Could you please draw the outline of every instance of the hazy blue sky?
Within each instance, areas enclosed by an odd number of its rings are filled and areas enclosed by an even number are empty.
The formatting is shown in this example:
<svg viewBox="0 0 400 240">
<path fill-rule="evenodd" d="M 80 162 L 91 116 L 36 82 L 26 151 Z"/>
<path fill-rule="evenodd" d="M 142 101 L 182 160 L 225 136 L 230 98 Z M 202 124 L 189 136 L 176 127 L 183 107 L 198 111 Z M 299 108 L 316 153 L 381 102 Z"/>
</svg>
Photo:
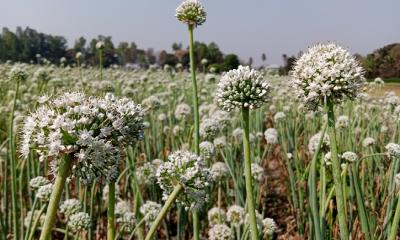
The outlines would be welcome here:
<svg viewBox="0 0 400 240">
<path fill-rule="evenodd" d="M 388 43 L 400 42 L 400 0 L 203 0 L 208 16 L 205 24 L 196 29 L 195 39 L 207 42 L 215 41 L 225 53 L 237 53 L 242 60 L 247 60 L 251 55 L 259 64 L 262 51 L 267 54 L 267 62 L 281 64 L 281 53 L 293 54 L 317 42 L 334 41 L 347 47 L 353 52 L 365 54 Z M 135 41 L 140 48 L 147 48 L 152 47 L 156 50 L 166 49 L 170 51 L 172 42 L 187 43 L 187 37 L 186 27 L 174 18 L 175 9 L 182 0 L 27 0 L 0 0 L 2 8 L 0 16 L 0 24 L 14 30 L 16 26 L 29 26 L 37 30 L 47 33 L 62 35 L 67 38 L 70 44 L 80 36 L 91 38 L 100 34 L 112 36 L 115 43 L 123 40 Z"/>
</svg>

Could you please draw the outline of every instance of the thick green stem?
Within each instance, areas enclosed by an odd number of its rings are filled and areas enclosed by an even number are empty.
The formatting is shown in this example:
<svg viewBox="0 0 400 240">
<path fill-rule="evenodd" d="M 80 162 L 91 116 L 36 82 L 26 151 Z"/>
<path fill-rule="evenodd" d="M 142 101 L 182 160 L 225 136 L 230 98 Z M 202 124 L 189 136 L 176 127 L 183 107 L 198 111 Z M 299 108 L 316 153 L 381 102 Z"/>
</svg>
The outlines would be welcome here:
<svg viewBox="0 0 400 240">
<path fill-rule="evenodd" d="M 20 80 L 17 80 L 15 93 L 13 102 L 13 106 L 10 117 L 9 130 L 9 157 L 11 164 L 11 176 L 12 180 L 11 184 L 12 198 L 12 209 L 13 231 L 14 239 L 19 239 L 19 232 L 18 215 L 17 192 L 17 167 L 15 151 L 15 137 L 13 133 L 14 129 L 14 123 L 13 125 L 14 120 L 14 116 L 18 94 L 19 90 Z"/>
<path fill-rule="evenodd" d="M 330 144 L 332 163 L 332 170 L 334 183 L 335 187 L 336 199 L 338 215 L 340 234 L 342 240 L 349 240 L 349 234 L 347 226 L 346 217 L 343 189 L 341 175 L 340 164 L 338 156 L 338 152 L 336 138 L 335 126 L 334 105 L 330 100 L 327 104 L 328 110 L 327 112 L 328 116 L 328 131 L 330 140 Z"/>
<path fill-rule="evenodd" d="M 151 240 L 157 229 L 162 220 L 163 220 L 168 212 L 168 211 L 171 206 L 175 201 L 179 195 L 183 190 L 183 186 L 181 184 L 177 184 L 179 185 L 176 185 L 173 191 L 169 196 L 166 201 L 164 205 L 156 219 L 152 224 L 150 229 L 146 236 L 145 240 Z"/>
<path fill-rule="evenodd" d="M 47 210 L 45 222 L 41 233 L 40 240 L 46 240 L 50 239 L 51 231 L 52 233 L 52 228 L 56 219 L 56 215 L 59 203 L 64 186 L 67 178 L 70 172 L 72 164 L 72 159 L 67 155 L 59 164 L 58 172 L 56 178 L 50 198 L 49 204 Z"/>
<path fill-rule="evenodd" d="M 250 224 L 251 240 L 258 240 L 258 235 L 256 217 L 254 201 L 253 190 L 252 176 L 251 169 L 250 144 L 249 137 L 249 108 L 243 106 L 242 111 L 242 118 L 244 134 L 243 135 L 244 161 L 245 159 L 245 176 L 247 204 L 247 209 L 249 216 L 250 220 Z"/>
<path fill-rule="evenodd" d="M 115 184 L 116 183 L 112 182 L 108 184 L 109 190 L 108 197 L 108 201 L 107 220 L 107 239 L 110 240 L 114 240 L 115 236 Z"/>
<path fill-rule="evenodd" d="M 193 30 L 194 26 L 189 24 L 188 28 L 189 34 L 189 47 L 190 63 L 190 67 L 192 82 L 193 99 L 194 119 L 194 140 L 195 152 L 198 156 L 200 154 L 199 143 L 200 143 L 199 130 L 199 108 L 197 88 L 196 73 L 194 60 L 193 37 Z M 199 240 L 200 235 L 199 237 L 200 226 L 197 212 L 193 210 L 193 239 L 195 240 Z"/>
<path fill-rule="evenodd" d="M 400 193 L 398 193 L 397 196 L 397 204 L 395 213 L 393 221 L 391 227 L 390 234 L 388 239 L 391 240 L 395 240 L 397 235 L 398 225 L 399 227 L 400 213 Z"/>
</svg>

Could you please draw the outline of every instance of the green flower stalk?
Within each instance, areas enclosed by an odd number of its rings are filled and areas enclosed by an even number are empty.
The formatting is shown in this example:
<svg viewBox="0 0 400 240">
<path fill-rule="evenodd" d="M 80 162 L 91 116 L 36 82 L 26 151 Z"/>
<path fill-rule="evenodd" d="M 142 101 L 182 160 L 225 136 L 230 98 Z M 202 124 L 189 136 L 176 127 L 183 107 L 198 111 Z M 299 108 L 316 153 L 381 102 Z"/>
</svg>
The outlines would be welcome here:
<svg viewBox="0 0 400 240">
<path fill-rule="evenodd" d="M 103 53 L 104 47 L 105 45 L 103 41 L 100 41 L 96 43 L 96 49 L 98 50 L 99 60 L 100 76 L 100 81 L 102 81 L 103 77 Z"/>
<path fill-rule="evenodd" d="M 238 69 L 232 70 L 223 75 L 218 85 L 218 88 L 216 94 L 219 105 L 221 106 L 223 110 L 230 111 L 236 108 L 240 108 L 242 115 L 243 137 L 243 143 L 245 167 L 245 179 L 247 203 L 247 210 L 249 215 L 251 239 L 256 240 L 259 238 L 257 226 L 255 201 L 253 194 L 253 178 L 251 168 L 251 158 L 249 133 L 250 129 L 249 113 L 251 109 L 255 109 L 259 107 L 268 100 L 268 94 L 270 90 L 270 87 L 267 81 L 263 79 L 262 75 L 258 72 L 248 67 L 239 66 Z"/>
<path fill-rule="evenodd" d="M 193 32 L 194 28 L 198 26 L 203 24 L 206 20 L 206 13 L 202 5 L 199 1 L 195 0 L 185 0 L 176 10 L 176 18 L 180 21 L 188 25 L 189 37 L 189 47 L 190 63 L 190 67 L 192 82 L 193 98 L 194 120 L 194 147 L 196 155 L 200 155 L 200 151 L 199 146 L 200 142 L 199 131 L 199 106 L 197 85 L 196 76 L 196 69 L 194 60 L 193 37 Z M 194 240 L 198 240 L 200 237 L 199 232 L 200 228 L 198 216 L 197 212 L 193 210 L 193 230 Z"/>
<path fill-rule="evenodd" d="M 334 108 L 335 104 L 343 103 L 345 99 L 353 100 L 361 93 L 360 89 L 364 86 L 365 80 L 363 74 L 363 70 L 359 65 L 356 59 L 346 50 L 341 47 L 334 44 L 319 44 L 309 49 L 298 59 L 291 73 L 293 80 L 292 82 L 298 96 L 305 104 L 308 109 L 315 110 L 326 105 L 326 111 L 328 119 L 328 133 L 330 140 L 330 147 L 332 159 L 332 170 L 335 187 L 336 199 L 340 232 L 341 239 L 345 240 L 349 239 L 349 233 L 346 218 L 345 201 L 342 182 L 335 128 L 335 121 Z"/>
</svg>

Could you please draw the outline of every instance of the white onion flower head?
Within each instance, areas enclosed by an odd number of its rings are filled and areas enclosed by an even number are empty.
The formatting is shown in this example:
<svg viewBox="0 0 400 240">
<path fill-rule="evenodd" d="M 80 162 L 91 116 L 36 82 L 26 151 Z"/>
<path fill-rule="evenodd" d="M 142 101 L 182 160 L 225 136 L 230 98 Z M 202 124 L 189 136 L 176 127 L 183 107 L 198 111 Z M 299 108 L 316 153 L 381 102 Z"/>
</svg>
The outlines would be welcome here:
<svg viewBox="0 0 400 240">
<path fill-rule="evenodd" d="M 53 184 L 51 183 L 44 185 L 38 188 L 37 192 L 36 193 L 36 198 L 37 198 L 43 202 L 49 202 L 51 194 L 53 190 Z"/>
<path fill-rule="evenodd" d="M 191 115 L 191 108 L 188 104 L 184 103 L 181 103 L 176 106 L 174 114 L 176 119 L 179 120 L 187 120 Z"/>
<path fill-rule="evenodd" d="M 23 223 L 25 227 L 29 227 L 29 225 L 30 223 L 32 227 L 32 225 L 35 220 L 39 217 L 39 221 L 40 226 L 44 226 L 43 225 L 45 221 L 45 213 L 41 213 L 40 210 L 35 210 L 33 211 L 28 211 L 26 217 L 24 219 L 24 223 Z M 41 214 L 40 217 L 39 216 L 39 214 Z"/>
<path fill-rule="evenodd" d="M 389 155 L 394 158 L 400 158 L 400 145 L 395 143 L 388 143 L 385 147 L 385 148 L 388 152 Z"/>
<path fill-rule="evenodd" d="M 31 149 L 36 150 L 41 161 L 47 158 L 51 160 L 52 170 L 56 173 L 59 162 L 66 157 L 73 161 L 72 175 L 80 178 L 83 183 L 89 183 L 100 178 L 104 178 L 110 182 L 115 181 L 119 174 L 119 163 L 124 153 L 123 149 L 125 145 L 143 139 L 143 109 L 127 98 L 117 99 L 109 95 L 104 98 L 100 97 L 89 97 L 82 93 L 76 92 L 67 92 L 49 100 L 35 111 L 26 117 L 22 130 L 21 144 L 20 151 L 23 157 L 27 158 Z"/>
<path fill-rule="evenodd" d="M 37 176 L 39 177 L 36 177 L 30 180 L 29 184 L 31 188 L 35 190 L 41 187 L 42 186 L 46 185 L 50 183 L 48 179 L 42 176 Z"/>
<path fill-rule="evenodd" d="M 135 214 L 132 212 L 126 212 L 121 216 L 116 219 L 117 224 L 118 223 L 121 224 L 120 229 L 121 232 L 126 233 L 131 233 L 134 229 L 136 221 Z"/>
<path fill-rule="evenodd" d="M 263 181 L 265 172 L 263 168 L 259 164 L 255 163 L 251 163 L 251 170 L 252 176 L 254 181 L 259 183 Z M 245 174 L 246 173 L 242 174 L 245 175 Z"/>
<path fill-rule="evenodd" d="M 348 116 L 342 115 L 338 117 L 336 121 L 336 128 L 347 128 L 349 125 L 349 120 Z"/>
<path fill-rule="evenodd" d="M 74 214 L 79 212 L 81 209 L 81 203 L 78 199 L 74 199 L 68 199 L 63 202 L 60 206 L 60 212 L 64 214 L 67 218 L 68 217 Z"/>
<path fill-rule="evenodd" d="M 19 64 L 15 64 L 11 69 L 8 76 L 9 76 L 9 79 L 15 81 L 24 81 L 28 78 L 28 74 L 26 69 L 25 66 L 26 65 Z"/>
<path fill-rule="evenodd" d="M 274 122 L 277 123 L 278 123 L 285 119 L 286 116 L 284 112 L 277 112 L 274 116 Z"/>
<path fill-rule="evenodd" d="M 264 132 L 264 136 L 268 144 L 277 144 L 278 142 L 278 131 L 274 128 L 269 128 Z"/>
<path fill-rule="evenodd" d="M 210 209 L 207 214 L 208 218 L 208 224 L 211 226 L 215 224 L 221 223 L 220 222 L 220 215 L 221 217 L 221 221 L 224 222 L 226 218 L 226 214 L 225 210 L 222 209 L 218 207 L 214 207 Z"/>
<path fill-rule="evenodd" d="M 225 162 L 217 162 L 213 164 L 211 168 L 211 174 L 214 181 L 216 182 L 220 181 L 229 176 L 229 170 Z"/>
<path fill-rule="evenodd" d="M 372 137 L 368 137 L 364 139 L 362 143 L 363 147 L 369 147 L 374 145 L 375 143 L 375 139 L 371 138 Z"/>
<path fill-rule="evenodd" d="M 206 17 L 207 15 L 204 8 L 201 3 L 197 0 L 185 0 L 177 7 L 175 17 L 180 21 L 189 25 L 196 27 L 201 25 L 206 21 Z"/>
<path fill-rule="evenodd" d="M 227 144 L 226 137 L 224 136 L 219 137 L 215 138 L 213 142 L 215 147 L 220 149 L 221 148 L 225 147 Z"/>
<path fill-rule="evenodd" d="M 338 104 L 347 98 L 351 100 L 356 99 L 365 83 L 365 79 L 363 75 L 364 71 L 355 58 L 345 49 L 333 43 L 328 44 L 319 44 L 310 48 L 297 60 L 291 73 L 292 80 L 293 85 L 297 92 L 298 97 L 304 102 L 307 108 L 314 110 L 318 107 L 324 105 L 325 99 Z"/>
<path fill-rule="evenodd" d="M 187 208 L 191 208 L 198 209 L 203 206 L 203 205 L 207 199 L 207 195 L 206 188 L 209 184 L 211 180 L 211 175 L 205 164 L 204 159 L 191 152 L 184 150 L 178 150 L 168 156 L 168 161 L 165 162 L 158 168 L 157 173 L 158 183 L 163 191 L 163 199 L 166 200 L 177 184 L 181 184 L 185 191 L 177 197 L 177 202 L 182 204 Z"/>
<path fill-rule="evenodd" d="M 240 226 L 244 223 L 244 219 L 245 213 L 244 208 L 238 205 L 232 205 L 232 206 L 228 208 L 227 215 L 227 221 L 234 226 Z"/>
<path fill-rule="evenodd" d="M 119 200 L 115 206 L 115 213 L 117 216 L 121 216 L 125 213 L 130 211 L 130 206 L 128 202 L 126 201 L 120 200 L 120 202 Z"/>
<path fill-rule="evenodd" d="M 215 148 L 213 143 L 208 141 L 204 141 L 199 144 L 200 152 L 200 154 L 203 158 L 208 159 L 212 158 L 215 154 Z"/>
<path fill-rule="evenodd" d="M 104 48 L 105 44 L 103 41 L 98 41 L 96 44 L 96 49 L 99 49 L 100 50 Z"/>
<path fill-rule="evenodd" d="M 309 152 L 313 154 L 316 151 L 321 138 L 322 133 L 320 132 L 311 137 L 308 146 Z M 321 149 L 322 151 L 326 151 L 329 149 L 330 143 L 330 139 L 328 135 L 326 133 L 323 137 L 323 139 L 321 145 Z"/>
<path fill-rule="evenodd" d="M 262 231 L 263 227 L 263 215 L 256 210 L 256 219 L 257 227 L 258 231 Z M 249 225 L 250 223 L 250 218 L 248 212 L 245 216 L 245 220 L 244 223 L 245 225 Z"/>
<path fill-rule="evenodd" d="M 136 176 L 139 183 L 146 185 L 148 185 L 153 184 L 156 180 L 156 173 L 157 169 L 155 165 L 151 162 L 145 162 L 143 165 L 138 167 L 136 172 Z"/>
<path fill-rule="evenodd" d="M 219 128 L 219 123 L 216 119 L 210 118 L 205 118 L 207 119 L 203 119 L 200 123 L 199 130 L 200 137 L 204 139 L 212 139 L 218 134 Z"/>
<path fill-rule="evenodd" d="M 264 103 L 267 102 L 268 96 L 269 98 L 270 87 L 267 81 L 263 78 L 262 74 L 255 70 L 247 66 L 239 66 L 238 69 L 231 70 L 222 76 L 217 88 L 216 94 L 217 100 L 221 108 L 226 111 L 230 111 L 236 108 L 247 107 L 251 109 L 255 109 L 259 107 Z"/>
<path fill-rule="evenodd" d="M 348 152 L 344 152 L 342 155 L 342 158 L 348 161 L 349 162 L 355 162 L 359 159 L 357 154 L 353 152 L 347 151 Z"/>
<path fill-rule="evenodd" d="M 262 221 L 263 225 L 263 230 L 264 238 L 267 239 L 268 239 L 268 237 L 273 235 L 274 233 L 278 228 L 278 227 L 275 221 L 271 218 L 266 218 Z"/>
<path fill-rule="evenodd" d="M 209 237 L 208 239 L 211 240 L 233 240 L 234 238 L 233 232 L 232 232 L 231 228 L 224 224 L 217 224 L 210 228 L 210 229 L 208 233 Z"/>
<path fill-rule="evenodd" d="M 80 232 L 86 230 L 90 227 L 91 223 L 90 215 L 84 212 L 78 212 L 78 213 L 71 215 L 67 224 L 70 229 L 74 232 Z"/>
<path fill-rule="evenodd" d="M 396 189 L 399 190 L 400 190 L 400 173 L 397 173 L 395 176 L 395 181 Z"/>
<path fill-rule="evenodd" d="M 161 210 L 161 205 L 155 202 L 151 201 L 146 201 L 140 208 L 139 210 L 141 214 L 143 214 L 144 217 L 148 224 L 154 221 L 157 217 Z"/>
</svg>

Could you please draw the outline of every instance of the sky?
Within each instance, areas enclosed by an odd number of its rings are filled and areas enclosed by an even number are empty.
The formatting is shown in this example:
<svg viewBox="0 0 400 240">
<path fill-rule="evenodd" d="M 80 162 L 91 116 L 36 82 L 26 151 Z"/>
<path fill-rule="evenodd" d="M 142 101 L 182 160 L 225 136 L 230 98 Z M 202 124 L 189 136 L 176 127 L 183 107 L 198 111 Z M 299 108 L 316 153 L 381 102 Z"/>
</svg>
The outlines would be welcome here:
<svg viewBox="0 0 400 240">
<path fill-rule="evenodd" d="M 400 42 L 400 0 L 201 0 L 207 12 L 207 22 L 195 29 L 195 41 L 216 42 L 224 53 L 237 53 L 242 61 L 247 61 L 251 55 L 256 64 L 261 64 L 261 53 L 267 53 L 267 64 L 282 64 L 282 53 L 293 55 L 316 43 L 335 42 L 347 48 L 353 53 L 367 54 L 387 44 Z M 182 42 L 186 47 L 188 40 L 187 27 L 174 18 L 175 10 L 182 0 L 40 0 L 0 0 L 2 11 L 0 15 L 0 27 L 7 27 L 14 31 L 17 26 L 28 26 L 41 32 L 65 36 L 71 46 L 80 35 L 90 39 L 100 35 L 112 36 L 113 42 L 134 41 L 139 48 L 153 48 L 157 51 L 164 49 L 171 51 L 172 42 Z"/>
</svg>

